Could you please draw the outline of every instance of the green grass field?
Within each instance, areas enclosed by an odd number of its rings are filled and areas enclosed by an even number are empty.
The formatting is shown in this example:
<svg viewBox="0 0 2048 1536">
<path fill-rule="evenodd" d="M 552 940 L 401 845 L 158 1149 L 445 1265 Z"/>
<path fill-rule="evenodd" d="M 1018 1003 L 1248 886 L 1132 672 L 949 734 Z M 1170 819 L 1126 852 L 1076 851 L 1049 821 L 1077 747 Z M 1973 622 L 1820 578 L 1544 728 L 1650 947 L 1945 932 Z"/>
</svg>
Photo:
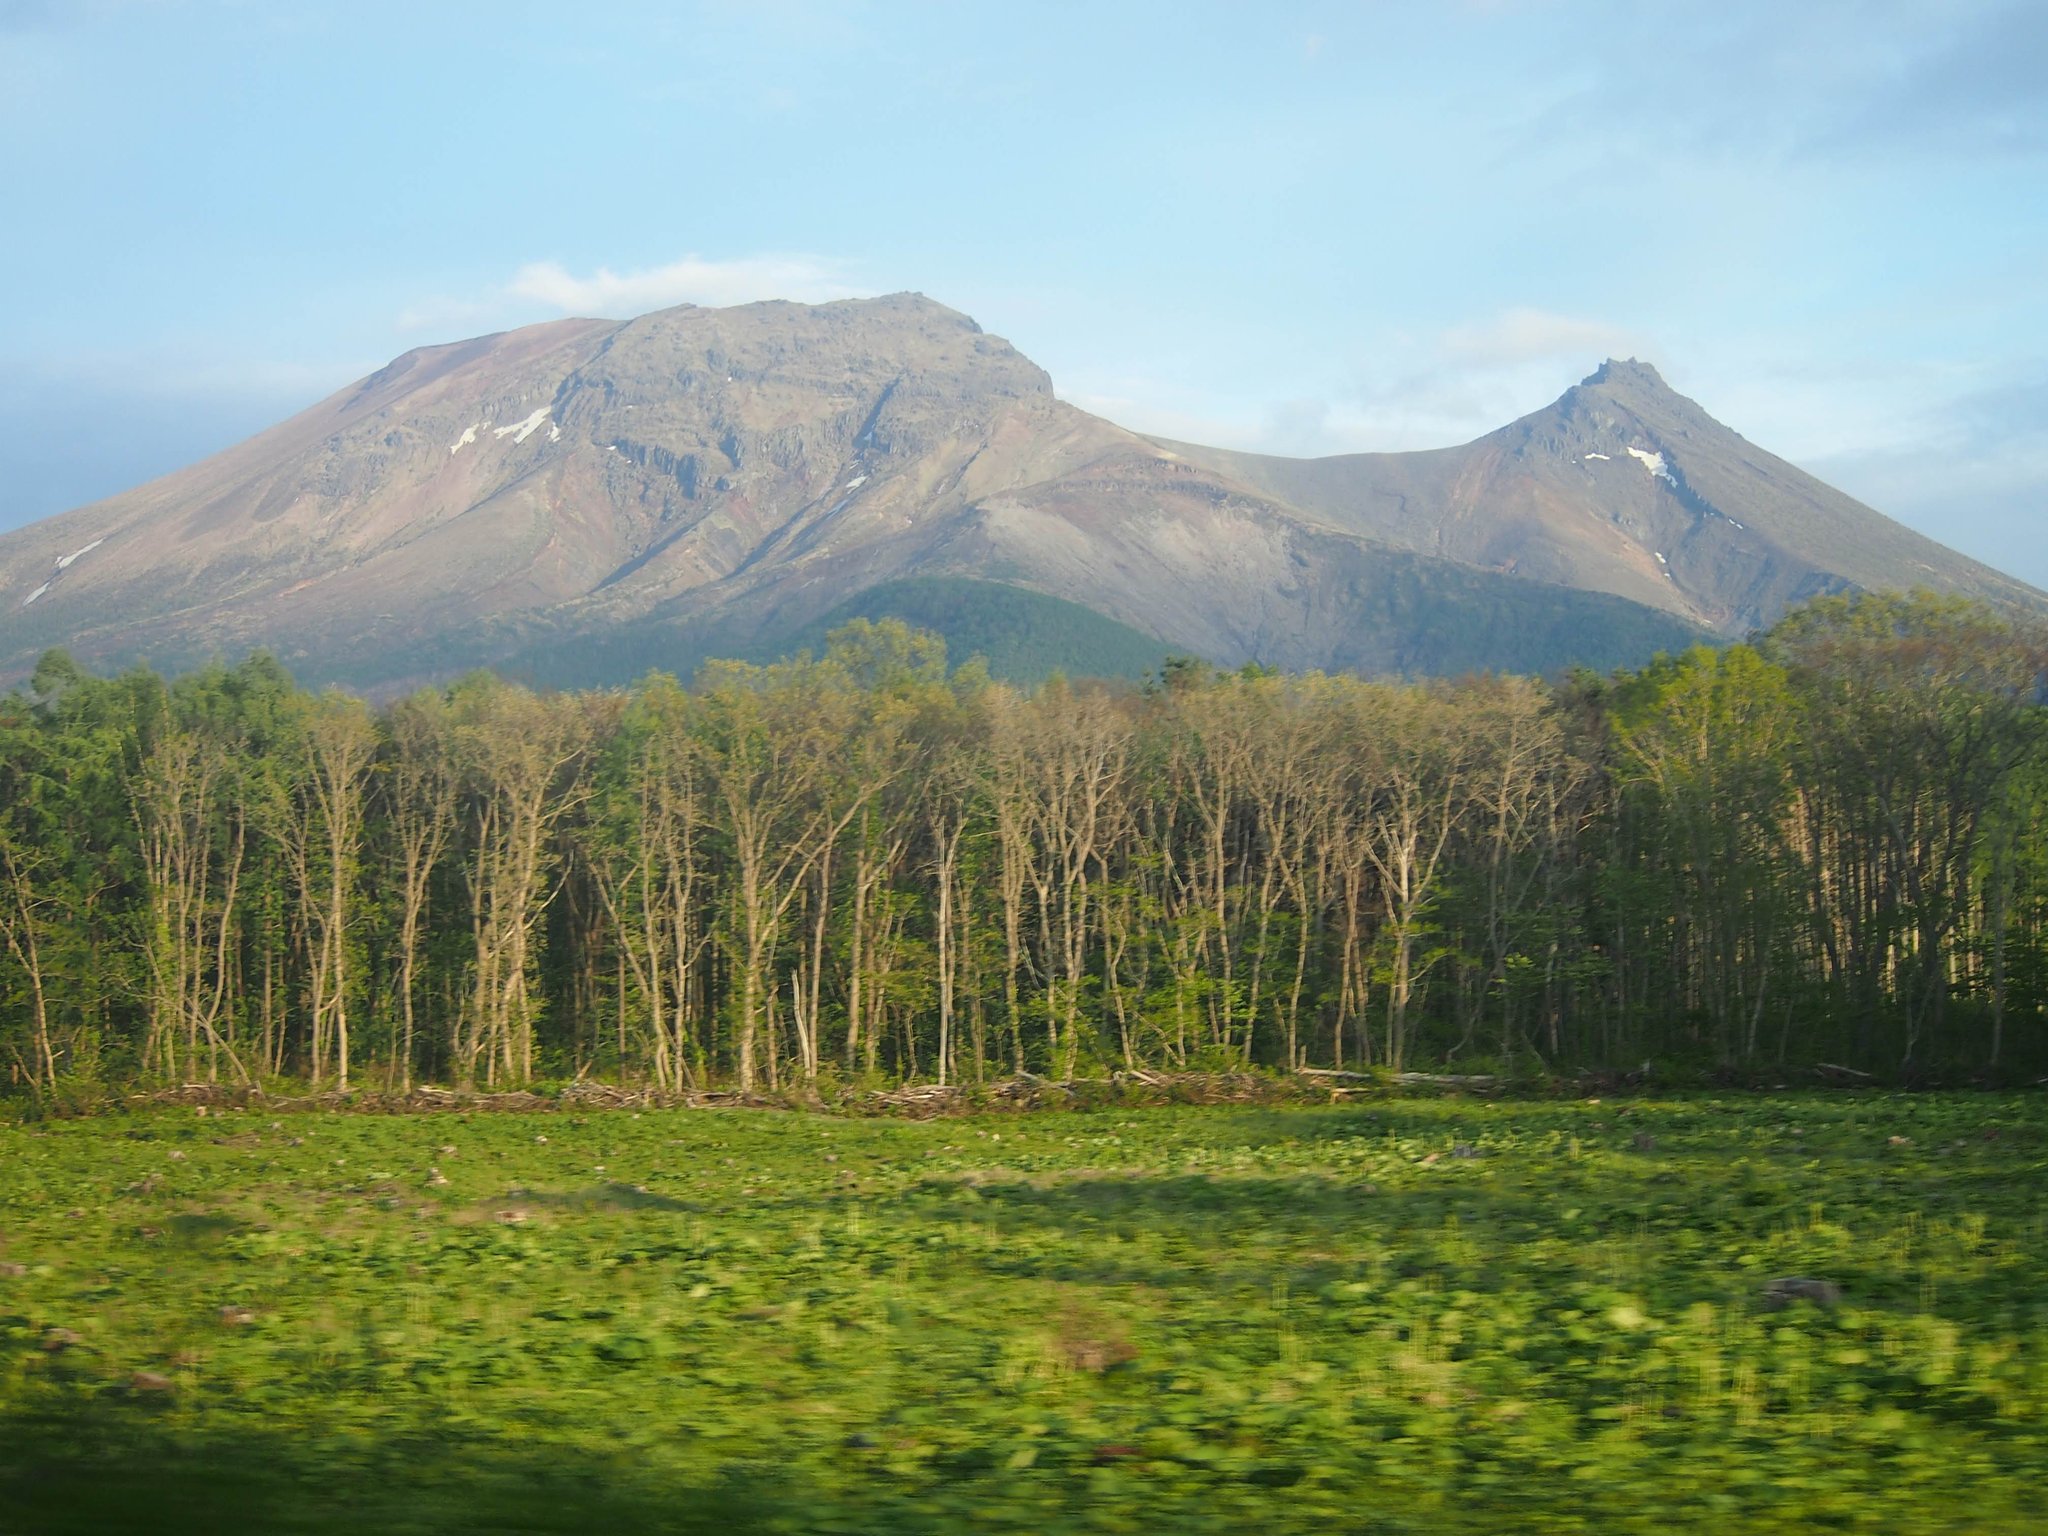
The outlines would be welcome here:
<svg viewBox="0 0 2048 1536">
<path fill-rule="evenodd" d="M 1588 1102 L 1389 1098 L 1317 1109 L 1176 1108 L 1051 1112 L 912 1123 L 751 1111 L 360 1116 L 181 1111 L 0 1129 L 0 1531 L 1792 1531 L 2048 1530 L 2047 1108 L 2039 1098 L 1846 1095 Z M 1841 1303 L 1767 1306 L 1765 1284 L 1792 1275 L 1833 1281 Z"/>
</svg>

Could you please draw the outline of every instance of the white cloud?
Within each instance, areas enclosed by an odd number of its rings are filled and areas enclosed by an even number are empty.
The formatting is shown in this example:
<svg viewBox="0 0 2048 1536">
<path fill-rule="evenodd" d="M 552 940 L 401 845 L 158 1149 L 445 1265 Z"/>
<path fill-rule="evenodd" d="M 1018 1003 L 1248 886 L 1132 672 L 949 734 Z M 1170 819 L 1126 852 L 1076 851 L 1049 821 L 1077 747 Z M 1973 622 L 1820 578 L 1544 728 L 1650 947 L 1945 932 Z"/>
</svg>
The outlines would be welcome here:
<svg viewBox="0 0 2048 1536">
<path fill-rule="evenodd" d="M 1305 457 L 1342 453 L 1411 451 L 1463 444 L 1548 404 L 1608 356 L 1639 356 L 1669 367 L 1650 339 L 1626 326 L 1523 306 L 1440 331 L 1388 336 L 1369 366 L 1348 379 L 1303 380 L 1311 387 L 1272 396 L 1211 394 L 1165 379 L 1085 381 L 1079 390 L 1060 389 L 1061 397 L 1135 430 L 1250 451 Z"/>
<path fill-rule="evenodd" d="M 1439 447 L 1468 439 L 1506 419 L 1486 420 L 1475 431 L 1467 415 L 1422 409 L 1408 412 L 1369 408 L 1347 397 L 1304 395 L 1272 400 L 1246 396 L 1214 396 L 1183 390 L 1170 381 L 1121 379 L 1097 388 L 1056 388 L 1061 400 L 1139 434 L 1235 450 L 1295 457 Z"/>
<path fill-rule="evenodd" d="M 618 272 L 604 266 L 582 277 L 553 261 L 523 266 L 504 289 L 509 297 L 541 304 L 565 313 L 626 317 L 682 303 L 724 306 L 775 298 L 811 303 L 861 296 L 868 291 L 846 280 L 841 263 L 818 256 L 767 254 L 724 261 L 709 260 L 693 254 L 663 266 Z"/>
<path fill-rule="evenodd" d="M 1488 322 L 1451 328 L 1440 338 L 1443 351 L 1450 357 L 1471 366 L 1498 367 L 1555 359 L 1596 362 L 1602 357 L 1634 355 L 1647 349 L 1641 337 L 1627 328 L 1606 322 L 1561 315 L 1526 306 L 1505 310 Z"/>
<path fill-rule="evenodd" d="M 397 315 L 396 328 L 400 333 L 480 327 L 502 319 L 506 309 L 506 298 L 502 293 L 489 300 L 467 300 L 448 298 L 432 298 L 407 306 Z"/>
<path fill-rule="evenodd" d="M 399 333 L 472 334 L 556 315 L 594 316 L 623 319 L 683 303 L 720 307 L 772 299 L 812 303 L 865 296 L 875 291 L 852 282 L 842 261 L 817 255 L 766 253 L 728 260 L 712 260 L 692 253 L 666 265 L 621 271 L 601 266 L 585 276 L 551 260 L 522 265 L 509 280 L 468 296 L 437 295 L 406 306 L 395 319 Z"/>
<path fill-rule="evenodd" d="M 1245 447 L 1252 444 L 1256 434 L 1222 402 L 1206 402 L 1213 410 L 1185 409 L 1170 403 L 1172 391 L 1164 386 L 1150 388 L 1125 379 L 1105 388 L 1068 388 L 1055 383 L 1057 398 L 1135 433 L 1180 441 L 1230 447 Z"/>
<path fill-rule="evenodd" d="M 121 350 L 77 348 L 58 359 L 0 356 L 1 401 L 17 391 L 64 390 L 131 401 L 143 399 L 208 406 L 228 402 L 270 401 L 290 407 L 309 402 L 378 367 L 384 359 L 362 355 L 329 354 L 324 360 L 281 359 L 223 351 L 201 338 L 180 335 L 160 343 Z"/>
</svg>

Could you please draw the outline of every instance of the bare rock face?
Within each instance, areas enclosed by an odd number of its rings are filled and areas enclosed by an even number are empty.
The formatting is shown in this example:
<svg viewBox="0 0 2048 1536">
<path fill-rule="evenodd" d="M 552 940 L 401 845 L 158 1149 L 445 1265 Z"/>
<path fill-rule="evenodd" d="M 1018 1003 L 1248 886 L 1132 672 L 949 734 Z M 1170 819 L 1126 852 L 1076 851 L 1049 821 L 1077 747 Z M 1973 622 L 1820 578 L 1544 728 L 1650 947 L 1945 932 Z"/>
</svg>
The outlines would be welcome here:
<svg viewBox="0 0 2048 1536">
<path fill-rule="evenodd" d="M 870 573 L 895 574 L 979 493 L 1034 474 L 1024 465 L 1062 414 L 1043 372 L 966 318 L 913 294 L 859 303 L 668 310 L 630 322 L 566 321 L 414 352 L 277 428 L 166 480 L 0 539 L 0 658 L 16 672 L 41 647 L 61 644 L 95 660 L 145 653 L 170 659 L 268 644 L 293 665 L 355 657 L 355 677 L 416 655 L 421 676 L 484 657 L 447 654 L 447 638 L 544 614 L 555 628 L 600 625 L 666 608 L 681 616 L 718 611 L 788 579 L 820 589 L 801 607 L 820 610 Z"/>
<path fill-rule="evenodd" d="M 1548 409 L 1460 449 L 1299 462 L 1147 440 L 1058 401 L 1044 372 L 966 317 L 915 294 L 860 301 L 672 309 L 625 322 L 574 319 L 407 353 L 367 379 L 229 451 L 129 493 L 0 537 L 0 673 L 19 678 L 52 645 L 101 665 L 145 657 L 169 667 L 267 645 L 305 678 L 387 690 L 634 627 L 732 649 L 772 642 L 879 584 L 917 576 L 970 576 L 1063 597 L 1214 661 L 1418 673 L 1474 664 L 1439 642 L 1472 616 L 1535 615 L 1563 635 L 1620 623 L 1648 649 L 1769 622 L 1800 597 L 1847 586 L 1926 585 L 2031 605 L 2040 595 L 1901 529 L 1723 429 L 1641 364 L 1610 362 Z"/>
</svg>

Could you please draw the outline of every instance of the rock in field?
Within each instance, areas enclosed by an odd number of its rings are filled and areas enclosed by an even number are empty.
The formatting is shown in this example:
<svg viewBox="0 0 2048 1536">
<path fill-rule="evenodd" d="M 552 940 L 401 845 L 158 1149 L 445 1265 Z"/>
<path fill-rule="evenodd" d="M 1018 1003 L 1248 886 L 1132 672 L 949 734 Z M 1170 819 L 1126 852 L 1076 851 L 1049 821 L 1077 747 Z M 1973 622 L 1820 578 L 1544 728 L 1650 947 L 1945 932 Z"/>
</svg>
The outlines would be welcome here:
<svg viewBox="0 0 2048 1536">
<path fill-rule="evenodd" d="M 1839 1286 L 1828 1280 L 1804 1277 L 1781 1277 L 1770 1281 L 1763 1289 L 1764 1304 L 1771 1310 L 1780 1310 L 1795 1301 L 1804 1300 L 1823 1307 L 1832 1307 L 1840 1302 L 1841 1294 Z"/>
</svg>

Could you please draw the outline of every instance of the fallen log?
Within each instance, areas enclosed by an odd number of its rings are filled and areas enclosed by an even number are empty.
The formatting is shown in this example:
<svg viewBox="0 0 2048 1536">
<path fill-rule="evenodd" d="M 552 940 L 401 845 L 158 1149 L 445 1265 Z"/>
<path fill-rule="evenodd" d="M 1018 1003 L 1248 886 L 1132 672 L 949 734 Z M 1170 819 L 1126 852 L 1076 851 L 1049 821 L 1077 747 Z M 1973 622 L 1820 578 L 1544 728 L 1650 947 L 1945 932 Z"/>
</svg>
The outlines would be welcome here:
<svg viewBox="0 0 2048 1536">
<path fill-rule="evenodd" d="M 1499 1079 L 1492 1075 L 1453 1075 L 1405 1072 L 1394 1074 L 1394 1081 L 1404 1086 L 1443 1086 L 1467 1088 L 1489 1088 L 1498 1086 Z"/>
</svg>

